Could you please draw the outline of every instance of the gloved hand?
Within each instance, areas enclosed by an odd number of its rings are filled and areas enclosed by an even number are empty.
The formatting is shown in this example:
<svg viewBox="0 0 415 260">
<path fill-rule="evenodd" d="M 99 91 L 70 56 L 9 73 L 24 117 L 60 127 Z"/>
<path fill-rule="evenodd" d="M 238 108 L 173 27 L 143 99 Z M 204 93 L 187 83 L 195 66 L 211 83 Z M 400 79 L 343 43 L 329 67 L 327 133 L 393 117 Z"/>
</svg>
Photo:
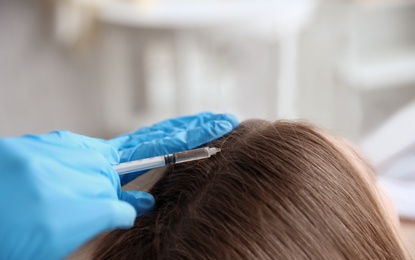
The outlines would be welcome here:
<svg viewBox="0 0 415 260">
<path fill-rule="evenodd" d="M 120 156 L 120 162 L 124 162 L 157 156 L 195 148 L 218 138 L 228 133 L 238 126 L 238 121 L 235 116 L 228 114 L 216 114 L 205 112 L 203 113 L 166 120 L 151 126 L 145 127 L 127 134 L 121 135 L 113 139 L 106 141 L 117 150 Z M 120 175 L 122 186 L 146 171 Z"/>
<path fill-rule="evenodd" d="M 98 234 L 110 229 L 131 227 L 137 215 L 151 209 L 154 205 L 154 199 L 150 194 L 142 192 L 121 192 L 119 179 L 117 174 L 111 166 L 119 162 L 119 157 L 117 153 L 111 146 L 100 140 L 63 131 L 42 135 L 35 135 L 12 138 L 0 139 L 0 259 L 61 259 Z"/>
</svg>

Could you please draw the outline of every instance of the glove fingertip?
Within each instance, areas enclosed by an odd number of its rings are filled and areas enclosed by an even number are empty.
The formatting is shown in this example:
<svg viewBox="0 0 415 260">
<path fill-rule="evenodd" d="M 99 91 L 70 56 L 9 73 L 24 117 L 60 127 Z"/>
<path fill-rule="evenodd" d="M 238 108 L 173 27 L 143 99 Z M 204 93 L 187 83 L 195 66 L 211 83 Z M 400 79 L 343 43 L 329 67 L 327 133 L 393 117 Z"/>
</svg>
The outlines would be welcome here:
<svg viewBox="0 0 415 260">
<path fill-rule="evenodd" d="M 231 124 L 233 128 L 235 128 L 239 125 L 239 121 L 235 115 L 229 113 L 225 113 L 227 114 L 224 114 L 225 119 Z"/>
<path fill-rule="evenodd" d="M 150 211 L 154 208 L 155 204 L 155 198 L 150 194 L 146 192 L 138 191 L 122 191 L 120 197 L 120 199 L 126 202 L 127 202 L 134 207 L 138 216 L 142 215 Z"/>
<path fill-rule="evenodd" d="M 107 205 L 111 207 L 107 207 L 113 211 L 113 218 L 110 224 L 110 229 L 120 228 L 127 229 L 125 228 L 130 228 L 133 226 L 135 219 L 137 215 L 136 211 L 132 205 L 123 201 L 114 201 L 113 200 L 112 205 Z"/>
<path fill-rule="evenodd" d="M 212 137 L 216 138 L 215 139 L 220 137 L 232 131 L 234 128 L 233 124 L 227 121 L 218 121 L 220 122 L 216 122 L 213 129 L 215 131 L 212 133 Z"/>
</svg>

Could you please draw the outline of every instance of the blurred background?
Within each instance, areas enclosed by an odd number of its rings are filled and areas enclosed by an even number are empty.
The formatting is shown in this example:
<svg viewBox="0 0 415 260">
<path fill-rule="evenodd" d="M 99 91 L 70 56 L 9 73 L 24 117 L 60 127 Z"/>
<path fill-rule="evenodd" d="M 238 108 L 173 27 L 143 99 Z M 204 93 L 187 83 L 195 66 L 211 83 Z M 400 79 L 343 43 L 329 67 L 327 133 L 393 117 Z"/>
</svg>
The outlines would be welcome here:
<svg viewBox="0 0 415 260">
<path fill-rule="evenodd" d="M 373 0 L 369 1 L 335 0 L 216 0 L 206 1 L 162 0 L 1 0 L 0 5 L 0 121 L 0 136 L 47 132 L 56 129 L 68 129 L 82 134 L 106 138 L 170 117 L 203 111 L 232 112 L 242 119 L 256 117 L 271 119 L 282 118 L 302 118 L 310 120 L 356 141 L 362 140 L 391 116 L 415 98 L 415 2 L 408 0 Z"/>
<path fill-rule="evenodd" d="M 91 136 L 107 138 L 171 117 L 205 111 L 234 113 L 241 119 L 256 117 L 274 120 L 278 118 L 306 119 L 338 133 L 358 144 L 379 173 L 387 177 L 402 176 L 400 183 L 405 182 L 415 171 L 415 119 L 415 0 L 409 0 L 188 0 L 0 0 L 0 136 L 12 136 L 28 133 L 42 133 L 58 129 L 65 129 Z M 405 204 L 397 204 L 400 216 L 415 217 L 415 185 L 410 186 L 403 195 L 400 184 L 391 193 L 411 200 Z M 409 168 L 397 170 L 390 166 L 396 158 L 403 158 L 409 154 Z"/>
</svg>

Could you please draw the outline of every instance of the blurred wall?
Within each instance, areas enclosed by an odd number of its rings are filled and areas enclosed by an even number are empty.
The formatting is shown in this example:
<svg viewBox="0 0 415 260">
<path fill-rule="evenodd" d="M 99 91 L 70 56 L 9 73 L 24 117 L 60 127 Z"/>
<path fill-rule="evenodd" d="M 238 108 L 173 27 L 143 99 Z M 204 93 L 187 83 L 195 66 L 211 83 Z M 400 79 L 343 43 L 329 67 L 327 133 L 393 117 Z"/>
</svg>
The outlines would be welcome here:
<svg viewBox="0 0 415 260">
<path fill-rule="evenodd" d="M 101 100 L 99 87 L 97 83 L 95 53 L 90 50 L 69 50 L 58 44 L 52 37 L 52 14 L 47 2 L 36 0 L 31 1 L 21 0 L 1 0 L 0 5 L 0 127 L 0 136 L 18 135 L 25 133 L 42 133 L 57 129 L 66 129 L 87 135 L 102 136 Z"/>
<path fill-rule="evenodd" d="M 262 117 L 275 120 L 278 74 L 285 65 L 280 63 L 281 49 L 280 41 L 270 40 L 270 33 L 246 33 L 245 27 L 203 32 L 187 31 L 197 36 L 192 38 L 185 34 L 175 34 L 167 30 L 146 29 L 107 23 L 101 24 L 86 44 L 79 43 L 66 45 L 58 42 L 54 30 L 54 0 L 2 0 L 0 7 L 0 136 L 47 132 L 56 129 L 66 129 L 91 136 L 108 137 L 167 117 L 192 113 L 202 110 L 224 111 L 238 114 L 241 118 Z M 296 63 L 296 91 L 295 105 L 298 110 L 298 117 L 311 120 L 352 139 L 357 140 L 374 129 L 403 105 L 415 98 L 414 80 L 402 81 L 397 77 L 386 78 L 387 83 L 367 88 L 367 78 L 357 79 L 352 74 L 367 65 L 376 67 L 393 64 L 410 64 L 407 68 L 412 69 L 411 57 L 415 57 L 415 37 L 411 24 L 415 23 L 415 10 L 414 5 L 380 1 L 372 1 L 370 5 L 344 0 L 322 0 L 315 14 L 298 39 L 298 53 L 294 58 Z M 189 82 L 179 81 L 177 77 L 185 74 Z M 184 86 L 191 92 L 174 92 Z M 185 58 L 180 61 L 176 58 L 178 51 Z M 344 63 L 348 64 L 348 72 L 341 68 Z"/>
<path fill-rule="evenodd" d="M 1 136 L 45 132 L 55 129 L 66 129 L 89 135 L 108 137 L 168 117 L 208 110 L 236 113 L 242 117 L 268 117 L 274 119 L 278 58 L 278 45 L 274 40 L 270 41 L 254 28 L 249 28 L 250 33 L 246 34 L 246 27 L 237 25 L 229 30 L 206 30 L 202 33 L 192 29 L 183 33 L 176 33 L 169 30 L 148 30 L 104 23 L 100 24 L 98 32 L 88 45 L 59 44 L 55 34 L 54 5 L 60 1 L 7 1 L 0 2 L 0 33 L 9 36 L 0 38 L 0 86 L 2 91 L 0 106 L 2 124 L 0 130 Z M 58 33 L 63 40 L 72 38 Z M 61 1 L 65 4 L 71 1 Z"/>
</svg>

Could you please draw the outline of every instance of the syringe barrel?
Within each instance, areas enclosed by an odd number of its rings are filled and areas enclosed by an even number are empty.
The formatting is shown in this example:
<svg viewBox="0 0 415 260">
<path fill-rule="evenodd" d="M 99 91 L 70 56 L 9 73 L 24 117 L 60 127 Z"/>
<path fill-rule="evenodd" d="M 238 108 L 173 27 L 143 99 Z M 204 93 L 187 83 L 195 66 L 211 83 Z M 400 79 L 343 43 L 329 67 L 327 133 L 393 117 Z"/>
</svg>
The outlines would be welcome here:
<svg viewBox="0 0 415 260">
<path fill-rule="evenodd" d="M 211 155 L 211 153 L 208 146 L 203 148 L 195 149 L 187 151 L 176 153 L 174 154 L 176 163 L 180 163 L 197 160 L 205 158 L 209 158 Z"/>
<path fill-rule="evenodd" d="M 117 165 L 114 166 L 114 168 L 117 172 L 120 175 L 135 172 L 139 170 L 141 171 L 143 170 L 147 170 L 160 167 L 165 166 L 165 161 L 164 156 L 160 156 L 156 157 L 148 158 L 145 159 L 128 162 Z"/>
<path fill-rule="evenodd" d="M 207 158 L 221 151 L 221 148 L 213 148 L 206 147 L 182 152 L 149 158 L 122 163 L 114 166 L 114 168 L 119 175 L 140 171 L 147 170 L 160 167 L 167 165 L 172 165 L 177 163 L 181 163 L 191 161 Z"/>
</svg>

